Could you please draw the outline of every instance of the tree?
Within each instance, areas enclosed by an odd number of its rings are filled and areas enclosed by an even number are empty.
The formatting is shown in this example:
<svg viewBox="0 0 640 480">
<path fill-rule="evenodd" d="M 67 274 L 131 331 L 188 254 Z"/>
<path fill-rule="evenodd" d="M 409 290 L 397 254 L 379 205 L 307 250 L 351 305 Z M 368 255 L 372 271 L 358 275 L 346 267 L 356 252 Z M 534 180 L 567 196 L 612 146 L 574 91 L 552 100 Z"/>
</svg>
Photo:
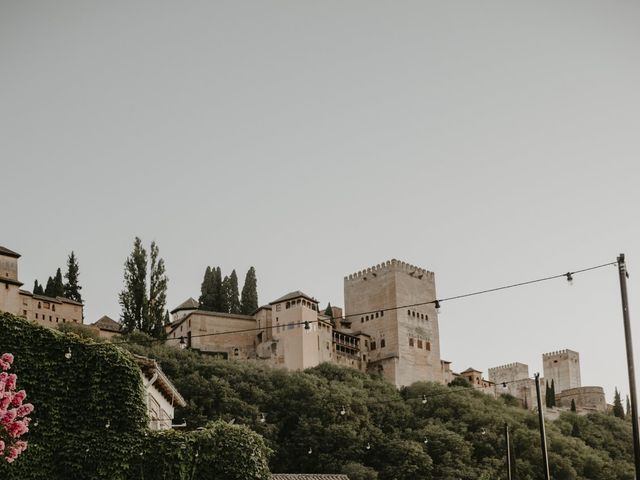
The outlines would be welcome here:
<svg viewBox="0 0 640 480">
<path fill-rule="evenodd" d="M 621 400 L 619 391 L 615 388 L 614 398 L 613 411 L 613 415 L 616 417 L 623 419 L 625 418 L 625 415 Z"/>
<path fill-rule="evenodd" d="M 44 295 L 50 297 L 54 297 L 55 295 L 55 287 L 53 278 L 49 275 L 44 291 Z"/>
<path fill-rule="evenodd" d="M 555 386 L 554 379 L 552 379 L 550 391 L 551 396 L 550 401 L 550 407 L 554 407 L 556 406 L 555 393 Z"/>
<path fill-rule="evenodd" d="M 241 312 L 240 293 L 239 295 L 238 278 L 234 268 L 229 278 L 229 289 L 228 293 L 229 303 L 229 313 L 236 314 L 240 314 Z"/>
<path fill-rule="evenodd" d="M 333 316 L 333 312 L 332 307 L 330 302 L 329 302 L 326 309 L 325 308 L 324 315 L 328 316 L 332 318 Z"/>
<path fill-rule="evenodd" d="M 60 268 L 57 268 L 55 276 L 53 280 L 53 297 L 62 296 L 60 297 L 64 296 L 64 285 L 62 273 Z"/>
<path fill-rule="evenodd" d="M 65 297 L 78 302 L 82 302 L 82 298 L 80 292 L 82 288 L 79 284 L 79 268 L 76 257 L 73 251 L 72 251 L 67 260 L 67 271 L 64 276 L 66 280 L 63 288 Z"/>
<path fill-rule="evenodd" d="M 225 307 L 226 299 L 225 295 L 223 291 L 223 282 L 222 275 L 220 267 L 216 267 L 215 269 L 212 269 L 212 287 L 211 291 L 213 300 L 212 305 L 212 310 L 219 312 L 226 312 Z"/>
<path fill-rule="evenodd" d="M 574 413 L 577 411 L 576 404 L 574 399 L 572 399 L 571 402 L 571 412 L 575 412 Z"/>
<path fill-rule="evenodd" d="M 220 299 L 216 311 L 224 313 L 229 313 L 231 304 L 231 286 L 229 277 L 225 276 L 221 284 L 220 295 Z"/>
<path fill-rule="evenodd" d="M 545 381 L 545 404 L 547 408 L 550 408 L 551 406 L 551 389 L 549 385 L 548 381 Z"/>
<path fill-rule="evenodd" d="M 201 286 L 201 294 L 199 298 L 199 302 L 201 310 L 212 310 L 214 301 L 214 297 L 212 294 L 212 284 L 214 280 L 213 273 L 211 267 L 207 265 Z"/>
<path fill-rule="evenodd" d="M 627 394 L 626 399 L 626 416 L 632 415 L 631 414 L 631 406 L 629 397 Z"/>
<path fill-rule="evenodd" d="M 159 249 L 155 241 L 150 244 L 150 259 L 151 263 L 148 275 L 147 268 L 148 264 L 147 253 L 143 246 L 140 238 L 136 236 L 132 253 L 125 262 L 124 278 L 125 288 L 120 292 L 119 299 L 122 308 L 121 321 L 126 333 L 138 330 L 160 339 L 164 333 L 164 325 L 166 321 L 166 293 L 168 280 L 165 271 L 164 260 L 159 257 Z M 147 292 L 147 278 L 149 282 L 149 289 Z"/>
<path fill-rule="evenodd" d="M 246 315 L 252 314 L 259 307 L 257 288 L 257 282 L 256 273 L 253 266 L 249 268 L 246 274 L 241 296 L 241 312 Z"/>
<path fill-rule="evenodd" d="M 134 246 L 132 252 L 125 262 L 124 279 L 125 286 L 119 295 L 119 302 L 122 308 L 121 320 L 125 332 L 130 332 L 134 330 L 143 330 L 147 316 L 146 280 L 147 268 L 147 253 L 143 246 L 140 238 L 136 237 L 134 241 Z"/>
<path fill-rule="evenodd" d="M 164 333 L 164 328 L 166 305 L 166 294 L 168 281 L 165 270 L 164 260 L 159 257 L 159 249 L 155 241 L 152 241 L 150 248 L 150 261 L 151 259 L 150 272 L 148 310 L 149 319 L 147 323 L 148 327 L 146 331 L 156 338 L 161 338 Z"/>
<path fill-rule="evenodd" d="M 34 283 L 33 292 L 34 295 L 44 295 L 44 290 L 42 286 L 42 285 L 39 284 L 37 278 Z"/>
</svg>

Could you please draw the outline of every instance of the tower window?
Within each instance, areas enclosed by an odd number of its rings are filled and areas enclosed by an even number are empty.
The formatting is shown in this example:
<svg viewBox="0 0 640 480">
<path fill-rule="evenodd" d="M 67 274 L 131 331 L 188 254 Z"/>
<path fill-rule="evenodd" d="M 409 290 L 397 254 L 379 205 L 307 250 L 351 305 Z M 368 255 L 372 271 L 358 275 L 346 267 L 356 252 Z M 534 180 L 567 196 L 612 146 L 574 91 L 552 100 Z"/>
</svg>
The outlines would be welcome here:
<svg viewBox="0 0 640 480">
<path fill-rule="evenodd" d="M 407 315 L 410 316 L 411 315 L 411 311 L 409 310 L 407 310 Z"/>
<path fill-rule="evenodd" d="M 430 342 L 426 342 L 425 345 L 425 349 L 429 351 L 431 350 L 431 344 Z"/>
<path fill-rule="evenodd" d="M 376 350 L 376 343 L 375 341 L 371 341 L 371 348 L 372 352 L 374 350 Z"/>
<path fill-rule="evenodd" d="M 386 345 L 385 339 L 381 339 L 380 346 L 382 348 L 384 348 Z"/>
<path fill-rule="evenodd" d="M 412 347 L 414 346 L 414 340 L 413 338 L 409 338 L 409 346 Z"/>
<path fill-rule="evenodd" d="M 364 323 L 364 317 L 361 317 L 361 323 Z"/>
<path fill-rule="evenodd" d="M 421 349 L 422 349 L 423 345 L 423 344 L 422 340 L 418 339 L 417 343 L 417 347 Z"/>
<path fill-rule="evenodd" d="M 380 312 L 380 316 L 384 316 L 384 310 L 383 310 L 381 311 Z"/>
</svg>

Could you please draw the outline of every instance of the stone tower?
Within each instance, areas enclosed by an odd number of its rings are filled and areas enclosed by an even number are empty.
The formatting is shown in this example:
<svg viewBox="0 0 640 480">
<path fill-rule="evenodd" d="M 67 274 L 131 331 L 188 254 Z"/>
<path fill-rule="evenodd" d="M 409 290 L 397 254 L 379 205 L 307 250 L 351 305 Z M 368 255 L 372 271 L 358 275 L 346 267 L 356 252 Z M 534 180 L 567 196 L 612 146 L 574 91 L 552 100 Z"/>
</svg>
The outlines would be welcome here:
<svg viewBox="0 0 640 480">
<path fill-rule="evenodd" d="M 17 315 L 21 313 L 21 305 L 19 289 L 23 284 L 18 279 L 18 264 L 19 254 L 4 247 L 0 246 L 0 311 L 5 311 Z"/>
<path fill-rule="evenodd" d="M 443 382 L 440 358 L 438 319 L 434 304 L 424 304 L 436 299 L 434 274 L 426 270 L 394 259 L 348 276 L 344 278 L 345 314 L 352 323 L 352 331 L 369 335 L 369 369 L 381 372 L 386 379 L 398 386 L 405 386 L 417 381 L 428 381 Z"/>
<path fill-rule="evenodd" d="M 550 385 L 553 379 L 556 394 L 568 389 L 581 387 L 579 353 L 571 350 L 566 349 L 558 351 L 543 354 L 543 369 L 545 381 Z"/>
</svg>

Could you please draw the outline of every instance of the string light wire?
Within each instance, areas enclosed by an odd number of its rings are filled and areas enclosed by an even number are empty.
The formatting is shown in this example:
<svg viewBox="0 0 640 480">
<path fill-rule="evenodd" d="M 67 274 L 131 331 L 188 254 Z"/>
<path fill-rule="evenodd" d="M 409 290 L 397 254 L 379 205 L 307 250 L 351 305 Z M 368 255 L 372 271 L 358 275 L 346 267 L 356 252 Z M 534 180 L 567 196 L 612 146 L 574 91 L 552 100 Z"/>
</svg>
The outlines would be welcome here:
<svg viewBox="0 0 640 480">
<path fill-rule="evenodd" d="M 516 283 L 501 286 L 427 301 L 385 308 L 346 315 L 336 320 L 342 320 L 359 317 L 384 312 L 392 311 L 433 304 L 439 307 L 442 302 L 457 300 L 466 298 L 534 284 L 553 280 L 561 278 L 566 278 L 579 274 L 610 266 L 615 266 L 618 262 L 615 261 L 584 268 L 577 270 Z M 154 339 L 135 341 L 127 340 L 112 342 L 88 344 L 90 346 L 109 345 L 132 344 L 149 344 L 158 342 L 179 341 L 184 342 L 184 336 L 162 339 Z M 214 332 L 196 335 L 192 335 L 191 338 L 197 338 L 265 331 L 266 327 L 261 328 L 251 328 L 220 332 Z M 303 325 L 306 327 L 313 323 L 317 323 L 324 322 L 324 320 L 318 319 L 287 324 L 287 326 L 298 326 Z"/>
</svg>

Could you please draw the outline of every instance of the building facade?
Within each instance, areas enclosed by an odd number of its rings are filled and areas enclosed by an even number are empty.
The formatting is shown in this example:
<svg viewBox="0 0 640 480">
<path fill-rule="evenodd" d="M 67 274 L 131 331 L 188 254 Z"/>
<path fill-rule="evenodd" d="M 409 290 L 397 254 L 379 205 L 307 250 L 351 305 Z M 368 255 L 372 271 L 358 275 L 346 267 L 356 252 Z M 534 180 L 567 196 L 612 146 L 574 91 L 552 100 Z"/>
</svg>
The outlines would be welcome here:
<svg viewBox="0 0 640 480">
<path fill-rule="evenodd" d="M 62 297 L 49 297 L 42 295 L 36 295 L 26 290 L 21 289 L 23 283 L 19 281 L 18 272 L 18 264 L 19 254 L 4 247 L 0 247 L 0 311 L 8 312 L 44 326 L 53 327 L 63 323 L 83 323 L 83 303 Z"/>
<path fill-rule="evenodd" d="M 225 358 L 254 359 L 292 370 L 301 370 L 327 362 L 360 370 L 379 373 L 396 386 L 408 385 L 417 381 L 431 381 L 442 382 L 451 375 L 448 362 L 441 362 L 437 312 L 431 303 L 436 299 L 434 273 L 395 259 L 344 277 L 345 315 L 338 306 L 322 314 L 317 300 L 301 291 L 291 292 L 258 309 L 251 315 L 237 315 L 199 310 L 196 300 L 189 299 L 172 311 L 173 321 L 167 329 L 169 345 L 179 345 L 180 341 L 188 347 Z"/>
</svg>

